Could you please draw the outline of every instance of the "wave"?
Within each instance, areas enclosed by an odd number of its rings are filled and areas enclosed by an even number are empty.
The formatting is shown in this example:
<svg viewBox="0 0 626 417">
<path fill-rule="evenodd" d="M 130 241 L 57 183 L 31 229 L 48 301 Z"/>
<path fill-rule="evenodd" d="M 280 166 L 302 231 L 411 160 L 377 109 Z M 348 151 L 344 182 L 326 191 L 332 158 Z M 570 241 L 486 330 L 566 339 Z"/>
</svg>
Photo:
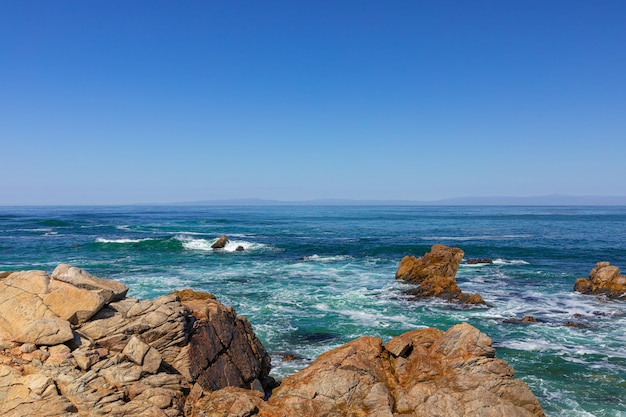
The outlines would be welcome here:
<svg viewBox="0 0 626 417">
<path fill-rule="evenodd" d="M 151 238 L 133 239 L 124 238 L 118 239 L 112 239 L 100 238 L 100 237 L 95 239 L 96 244 L 97 243 L 108 243 L 119 244 L 138 243 L 140 242 L 156 240 Z"/>
<path fill-rule="evenodd" d="M 493 260 L 493 264 L 498 265 L 527 265 L 530 263 L 529 262 L 522 260 L 507 260 L 499 258 Z"/>
<path fill-rule="evenodd" d="M 329 262 L 341 261 L 345 260 L 352 259 L 352 257 L 347 255 L 322 256 L 316 255 L 318 254 L 314 254 L 310 256 L 305 256 L 299 259 L 299 260 L 306 261 Z"/>
</svg>

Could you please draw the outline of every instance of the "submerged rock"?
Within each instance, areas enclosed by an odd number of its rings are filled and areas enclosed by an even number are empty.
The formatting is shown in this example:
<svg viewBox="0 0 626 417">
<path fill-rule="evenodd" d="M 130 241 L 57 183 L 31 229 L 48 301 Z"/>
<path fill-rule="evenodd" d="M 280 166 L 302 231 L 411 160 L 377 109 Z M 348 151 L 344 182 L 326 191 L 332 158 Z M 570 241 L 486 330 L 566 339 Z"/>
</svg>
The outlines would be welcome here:
<svg viewBox="0 0 626 417">
<path fill-rule="evenodd" d="M 438 297 L 453 302 L 465 304 L 486 304 L 479 294 L 470 295 L 462 292 L 458 286 L 455 277 L 464 254 L 463 250 L 435 243 L 427 254 L 419 258 L 412 256 L 404 256 L 396 272 L 396 279 L 420 286 L 406 291 L 405 293 L 419 298 L 426 297 Z"/>
<path fill-rule="evenodd" d="M 609 262 L 598 262 L 594 268 L 590 271 L 589 278 L 578 278 L 573 290 L 585 294 L 589 294 L 604 295 L 610 298 L 622 298 L 626 297 L 626 276 L 620 275 L 620 269 L 616 266 L 611 265 Z"/>
<path fill-rule="evenodd" d="M 361 337 L 345 345 L 321 355 L 310 366 L 283 380 L 267 402 L 263 402 L 259 394 L 239 389 L 228 388 L 215 392 L 204 391 L 188 398 L 186 406 L 189 416 L 277 416 L 290 417 L 313 416 L 424 416 L 477 417 L 481 416 L 500 417 L 540 417 L 544 414 L 537 400 L 526 385 L 513 377 L 513 370 L 503 361 L 495 358 L 491 339 L 469 324 L 459 324 L 445 332 L 434 329 L 417 330 L 403 334 L 383 345 L 381 339 L 372 337 Z"/>
<path fill-rule="evenodd" d="M 211 246 L 212 249 L 220 249 L 224 248 L 229 241 L 229 240 L 226 235 L 223 235 L 219 237 Z"/>
<path fill-rule="evenodd" d="M 481 259 L 470 259 L 466 260 L 466 264 L 470 265 L 481 264 L 493 264 L 493 260 L 487 258 L 483 258 Z"/>
</svg>

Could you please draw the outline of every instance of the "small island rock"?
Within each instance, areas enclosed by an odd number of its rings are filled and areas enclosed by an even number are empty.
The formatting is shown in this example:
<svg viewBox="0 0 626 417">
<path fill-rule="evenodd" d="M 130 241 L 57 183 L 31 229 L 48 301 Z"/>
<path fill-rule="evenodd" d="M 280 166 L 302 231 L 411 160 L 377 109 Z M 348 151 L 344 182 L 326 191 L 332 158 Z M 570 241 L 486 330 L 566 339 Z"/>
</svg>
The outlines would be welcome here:
<svg viewBox="0 0 626 417">
<path fill-rule="evenodd" d="M 581 293 L 586 294 L 604 295 L 610 298 L 624 298 L 626 295 L 626 276 L 620 275 L 620 269 L 616 266 L 611 265 L 609 262 L 598 262 L 594 268 L 590 271 L 589 278 L 578 278 L 575 283 L 574 290 Z"/>
<path fill-rule="evenodd" d="M 220 249 L 224 248 L 229 241 L 228 237 L 225 235 L 223 235 L 219 237 L 211 246 L 212 249 Z"/>
<path fill-rule="evenodd" d="M 419 298 L 426 297 L 438 297 L 451 302 L 457 302 L 463 304 L 486 304 L 479 294 L 470 295 L 462 292 L 458 286 L 455 277 L 464 255 L 463 250 L 435 243 L 427 254 L 419 258 L 412 256 L 404 256 L 396 272 L 396 279 L 420 286 L 416 288 L 407 290 L 406 294 Z"/>
</svg>

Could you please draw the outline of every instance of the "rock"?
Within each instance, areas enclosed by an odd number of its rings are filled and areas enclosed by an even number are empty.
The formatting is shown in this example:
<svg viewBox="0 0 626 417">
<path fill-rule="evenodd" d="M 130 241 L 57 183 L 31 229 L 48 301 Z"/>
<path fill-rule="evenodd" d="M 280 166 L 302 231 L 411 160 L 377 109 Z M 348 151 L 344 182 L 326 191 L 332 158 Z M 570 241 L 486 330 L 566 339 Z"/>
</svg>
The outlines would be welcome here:
<svg viewBox="0 0 626 417">
<path fill-rule="evenodd" d="M 43 297 L 43 301 L 46 306 L 56 314 L 62 318 L 69 321 L 73 324 L 84 323 L 102 308 L 105 304 L 105 299 L 100 291 L 96 291 L 79 288 L 61 281 L 51 280 L 49 287 L 49 292 Z"/>
<path fill-rule="evenodd" d="M 482 258 L 480 259 L 470 259 L 466 260 L 466 264 L 470 265 L 481 264 L 493 264 L 493 260 L 486 258 Z"/>
<path fill-rule="evenodd" d="M 237 252 L 241 252 L 245 250 L 246 249 L 242 246 L 237 246 L 236 250 Z"/>
<path fill-rule="evenodd" d="M 513 370 L 503 361 L 495 358 L 491 339 L 469 324 L 459 324 L 444 332 L 434 329 L 415 330 L 391 339 L 384 347 L 379 338 L 361 337 L 345 345 L 321 355 L 310 366 L 283 380 L 267 402 L 261 401 L 260 396 L 252 391 L 230 388 L 212 392 L 194 387 L 185 404 L 186 416 L 281 416 L 285 417 L 316 416 L 397 416 L 516 417 L 545 416 L 537 400 L 526 385 L 513 377 Z"/>
<path fill-rule="evenodd" d="M 593 289 L 593 288 L 592 284 L 590 280 L 586 278 L 577 278 L 574 287 L 574 291 L 576 291 L 584 294 L 588 294 L 592 293 Z"/>
<path fill-rule="evenodd" d="M 220 249 L 224 248 L 229 241 L 226 235 L 223 235 L 219 237 L 211 246 L 212 249 Z"/>
<path fill-rule="evenodd" d="M 586 294 L 604 295 L 610 298 L 622 298 L 626 297 L 626 276 L 620 275 L 620 269 L 616 266 L 610 265 L 610 262 L 598 262 L 591 271 L 588 278 L 578 278 L 575 283 L 574 290 L 581 293 Z"/>
<path fill-rule="evenodd" d="M 478 294 L 471 295 L 463 293 L 457 285 L 455 277 L 464 254 L 460 248 L 452 248 L 436 243 L 427 254 L 419 258 L 405 256 L 401 261 L 396 273 L 396 279 L 420 286 L 404 292 L 417 298 L 430 297 L 438 297 L 451 302 L 457 302 L 463 304 L 485 304 L 483 298 Z"/>
<path fill-rule="evenodd" d="M 96 277 L 79 268 L 64 264 L 59 264 L 52 273 L 52 279 L 67 283 L 82 289 L 99 292 L 104 299 L 106 303 L 123 299 L 128 291 L 128 287 L 120 282 Z"/>
<path fill-rule="evenodd" d="M 59 265 L 51 277 L 43 271 L 29 271 L 13 273 L 0 282 L 0 339 L 0 346 L 10 350 L 0 351 L 0 415 L 15 416 L 27 415 L 92 416 L 157 416 L 182 417 L 185 394 L 195 385 L 218 389 L 233 385 L 247 389 L 263 391 L 273 388 L 273 380 L 269 377 L 270 359 L 245 318 L 238 317 L 233 309 L 217 302 L 212 294 L 186 290 L 152 300 L 125 299 L 126 287 L 122 284 L 96 277 L 82 270 L 66 265 Z M 25 385 L 26 376 L 46 382 L 42 389 L 55 393 L 55 397 L 30 394 Z M 14 339 L 22 346 L 6 342 Z M 1 368 L 8 363 L 15 367 Z"/>
<path fill-rule="evenodd" d="M 19 343 L 31 343 L 37 345 L 55 345 L 69 341 L 74 338 L 69 321 L 58 318 L 42 318 L 34 321 L 25 327 L 20 334 L 17 335 L 14 340 Z"/>
<path fill-rule="evenodd" d="M 202 300 L 206 300 L 211 299 L 215 300 L 216 299 L 215 295 L 209 293 L 196 291 L 192 289 L 186 289 L 174 291 L 170 294 L 177 295 L 181 301 Z"/>
<path fill-rule="evenodd" d="M 11 339 L 22 333 L 27 326 L 34 321 L 43 318 L 59 317 L 43 303 L 42 299 L 48 291 L 48 286 L 51 278 L 43 271 L 24 271 L 22 272 L 15 272 L 0 282 L 0 338 Z"/>
<path fill-rule="evenodd" d="M 5 278 L 12 274 L 14 272 L 10 271 L 2 271 L 4 272 L 0 272 L 0 280 Z"/>
<path fill-rule="evenodd" d="M 531 316 L 524 316 L 521 321 L 523 322 L 530 323 L 534 323 L 538 321 L 533 317 Z"/>
</svg>

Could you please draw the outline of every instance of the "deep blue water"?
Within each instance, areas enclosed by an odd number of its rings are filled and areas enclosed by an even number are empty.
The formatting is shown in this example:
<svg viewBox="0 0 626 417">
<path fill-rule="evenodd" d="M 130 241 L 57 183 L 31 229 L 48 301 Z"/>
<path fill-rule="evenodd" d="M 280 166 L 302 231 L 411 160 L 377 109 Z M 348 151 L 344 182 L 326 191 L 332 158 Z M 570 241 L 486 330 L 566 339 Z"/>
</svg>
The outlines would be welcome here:
<svg viewBox="0 0 626 417">
<path fill-rule="evenodd" d="M 248 318 L 269 352 L 273 354 L 274 376 L 283 377 L 307 365 L 317 355 L 361 335 L 379 336 L 385 341 L 405 331 L 422 327 L 446 328 L 464 320 L 490 335 L 497 349 L 497 356 L 508 361 L 535 393 L 549 416 L 626 416 L 626 301 L 613 301 L 572 292 L 575 278 L 587 275 L 598 260 L 626 268 L 626 207 L 255 207 L 0 207 L 0 270 L 42 269 L 51 272 L 58 263 L 71 263 L 101 277 L 118 279 L 130 286 L 130 296 L 142 298 L 153 297 L 186 287 L 210 292 Z M 403 255 L 423 255 L 435 242 L 463 248 L 466 258 L 492 258 L 493 265 L 461 266 L 457 279 L 464 292 L 480 292 L 491 307 L 466 309 L 438 301 L 409 301 L 401 293 L 407 286 L 394 280 L 395 271 Z M 213 251 L 209 247 L 220 234 L 227 234 L 232 240 L 224 251 Z M 502 320 L 533 315 L 540 323 L 524 325 L 506 324 Z M 282 353 L 297 354 L 301 359 L 283 362 Z M 565 327 L 567 320 L 582 324 L 585 328 Z M 234 251 L 241 244 L 243 252 Z"/>
</svg>

